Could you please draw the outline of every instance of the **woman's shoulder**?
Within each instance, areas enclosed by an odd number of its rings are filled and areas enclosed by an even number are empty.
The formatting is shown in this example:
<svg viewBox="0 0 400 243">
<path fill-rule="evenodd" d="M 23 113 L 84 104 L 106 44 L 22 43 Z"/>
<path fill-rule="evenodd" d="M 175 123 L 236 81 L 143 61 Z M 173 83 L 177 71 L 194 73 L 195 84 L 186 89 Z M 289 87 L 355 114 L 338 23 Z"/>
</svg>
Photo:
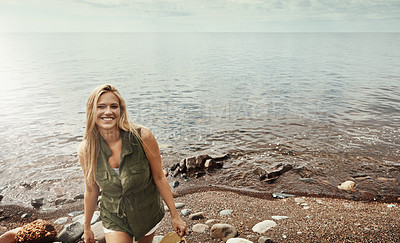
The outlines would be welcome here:
<svg viewBox="0 0 400 243">
<path fill-rule="evenodd" d="M 83 142 L 82 140 L 78 146 L 78 150 L 77 148 L 78 154 L 79 156 L 83 155 L 85 150 L 86 144 L 86 140 L 83 140 Z"/>
<path fill-rule="evenodd" d="M 154 139 L 154 136 L 150 130 L 146 127 L 142 126 L 141 128 L 140 126 L 140 133 L 141 139 L 145 142 L 149 140 Z"/>
</svg>

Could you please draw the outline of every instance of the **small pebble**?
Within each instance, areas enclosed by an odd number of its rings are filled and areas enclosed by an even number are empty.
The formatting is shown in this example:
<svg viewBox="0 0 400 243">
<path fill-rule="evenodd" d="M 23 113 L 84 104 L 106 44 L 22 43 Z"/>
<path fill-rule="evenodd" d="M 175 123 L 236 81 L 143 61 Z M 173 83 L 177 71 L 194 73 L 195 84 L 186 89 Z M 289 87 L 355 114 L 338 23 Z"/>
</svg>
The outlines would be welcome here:
<svg viewBox="0 0 400 243">
<path fill-rule="evenodd" d="M 22 215 L 21 214 L 21 218 L 30 218 L 31 216 L 32 215 L 26 213 Z"/>
<path fill-rule="evenodd" d="M 224 210 L 220 211 L 220 216 L 227 216 L 232 214 L 233 210 L 227 209 L 228 210 Z"/>
<path fill-rule="evenodd" d="M 272 216 L 271 218 L 276 220 L 280 220 L 290 218 L 287 216 Z"/>
<path fill-rule="evenodd" d="M 182 215 L 187 216 L 191 214 L 192 212 L 192 210 L 190 209 L 182 209 L 181 211 Z"/>
</svg>

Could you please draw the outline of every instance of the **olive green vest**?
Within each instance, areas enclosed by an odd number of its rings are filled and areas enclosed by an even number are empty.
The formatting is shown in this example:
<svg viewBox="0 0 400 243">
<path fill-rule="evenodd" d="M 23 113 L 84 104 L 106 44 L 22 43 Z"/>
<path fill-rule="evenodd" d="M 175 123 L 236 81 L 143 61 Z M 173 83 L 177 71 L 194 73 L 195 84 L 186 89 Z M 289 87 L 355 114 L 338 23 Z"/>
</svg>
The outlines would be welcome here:
<svg viewBox="0 0 400 243">
<path fill-rule="evenodd" d="M 164 217 L 164 206 L 160 195 L 152 177 L 149 164 L 141 143 L 137 137 L 132 133 L 121 130 L 122 144 L 122 149 L 119 169 L 120 175 L 120 180 L 112 169 L 108 162 L 111 152 L 104 139 L 100 135 L 100 147 L 97 161 L 96 176 L 96 180 L 101 189 L 101 194 L 100 213 L 103 225 L 107 229 L 126 232 L 137 240 L 141 239 L 148 232 Z"/>
</svg>

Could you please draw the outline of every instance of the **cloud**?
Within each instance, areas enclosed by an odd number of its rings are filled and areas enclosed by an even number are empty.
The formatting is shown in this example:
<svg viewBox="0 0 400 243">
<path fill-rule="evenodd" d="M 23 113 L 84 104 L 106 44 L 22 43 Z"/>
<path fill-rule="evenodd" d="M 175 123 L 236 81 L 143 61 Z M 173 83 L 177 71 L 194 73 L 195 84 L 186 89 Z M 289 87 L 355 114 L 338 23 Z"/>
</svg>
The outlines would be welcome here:
<svg viewBox="0 0 400 243">
<path fill-rule="evenodd" d="M 109 8 L 114 7 L 127 6 L 129 5 L 129 1 L 123 0 L 79 0 L 76 2 L 79 2 L 90 5 L 96 7 L 105 7 Z"/>
<path fill-rule="evenodd" d="M 325 23 L 326 27 L 343 25 L 352 22 L 365 23 L 365 25 L 377 23 L 383 29 L 395 29 L 399 30 L 400 22 L 400 0 L 394 0 L 71 0 L 0 0 L 0 20 L 4 19 L 4 28 L 13 31 L 13 26 L 25 26 L 31 30 L 31 23 L 41 19 L 47 25 L 54 25 L 53 29 L 59 29 L 56 23 L 60 26 L 66 26 L 67 30 L 72 30 L 78 26 L 79 31 L 92 28 L 98 31 L 102 29 L 106 31 L 115 30 L 129 31 L 164 30 L 180 31 L 185 28 L 195 31 L 222 30 L 233 31 L 239 27 L 243 30 L 269 30 L 274 23 L 277 31 L 282 25 L 299 26 L 321 26 Z M 43 22 L 38 22 L 37 26 L 45 29 Z M 313 28 L 306 27 L 307 31 Z"/>
</svg>

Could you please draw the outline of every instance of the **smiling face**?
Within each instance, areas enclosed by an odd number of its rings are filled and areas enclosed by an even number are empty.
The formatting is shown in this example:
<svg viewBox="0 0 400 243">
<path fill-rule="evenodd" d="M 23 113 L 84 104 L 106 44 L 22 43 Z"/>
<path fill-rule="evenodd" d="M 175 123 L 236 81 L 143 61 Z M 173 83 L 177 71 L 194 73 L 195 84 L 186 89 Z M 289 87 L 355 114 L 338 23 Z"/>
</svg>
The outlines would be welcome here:
<svg viewBox="0 0 400 243">
<path fill-rule="evenodd" d="M 97 103 L 96 114 L 96 123 L 100 131 L 103 130 L 110 130 L 117 129 L 121 113 L 120 107 L 119 100 L 117 96 L 111 92 L 107 92 L 102 94 L 99 98 Z"/>
</svg>

